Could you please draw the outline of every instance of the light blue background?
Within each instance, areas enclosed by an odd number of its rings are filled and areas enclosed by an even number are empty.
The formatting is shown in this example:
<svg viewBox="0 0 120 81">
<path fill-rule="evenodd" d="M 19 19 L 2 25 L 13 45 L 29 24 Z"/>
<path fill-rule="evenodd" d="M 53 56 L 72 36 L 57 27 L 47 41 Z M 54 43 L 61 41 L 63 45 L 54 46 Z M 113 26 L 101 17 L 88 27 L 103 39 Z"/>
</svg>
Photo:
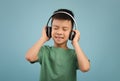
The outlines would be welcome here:
<svg viewBox="0 0 120 81">
<path fill-rule="evenodd" d="M 77 71 L 78 76 L 77 77 L 78 81 L 120 81 L 120 59 L 119 61 L 120 55 L 120 23 L 120 0 L 0 0 L 0 81 L 38 81 L 39 79 L 40 66 L 38 63 L 34 64 L 33 65 L 27 62 L 24 57 L 27 50 L 40 38 L 41 34 L 41 30 L 43 26 L 45 26 L 48 19 L 51 15 L 53 11 L 59 8 L 66 8 L 70 9 L 74 12 L 75 16 L 81 35 L 80 43 L 81 47 L 91 61 L 91 68 L 89 72 L 85 73 L 83 73 L 79 71 Z M 53 45 L 53 43 L 51 39 L 50 41 L 45 44 Z M 69 42 L 69 46 L 72 47 L 70 41 Z"/>
</svg>

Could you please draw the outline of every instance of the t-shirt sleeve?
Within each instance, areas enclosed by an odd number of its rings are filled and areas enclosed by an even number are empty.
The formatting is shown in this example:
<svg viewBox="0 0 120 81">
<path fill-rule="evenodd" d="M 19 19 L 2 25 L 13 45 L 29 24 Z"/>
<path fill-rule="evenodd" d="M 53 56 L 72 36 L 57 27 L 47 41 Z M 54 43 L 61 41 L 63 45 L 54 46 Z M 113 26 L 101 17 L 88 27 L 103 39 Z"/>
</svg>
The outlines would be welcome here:
<svg viewBox="0 0 120 81">
<path fill-rule="evenodd" d="M 75 65 L 76 70 L 80 69 L 79 68 L 77 57 L 75 50 L 73 50 L 74 57 Z"/>
<path fill-rule="evenodd" d="M 76 70 L 80 69 L 79 68 L 77 57 L 75 54 L 75 56 L 76 60 L 75 58 L 76 62 Z"/>
<path fill-rule="evenodd" d="M 49 49 L 50 47 L 46 45 L 45 45 L 41 47 L 38 54 L 38 61 L 41 65 L 42 63 L 42 61 L 44 57 L 45 56 L 49 53 Z"/>
<path fill-rule="evenodd" d="M 44 51 L 45 50 L 45 46 L 42 46 L 39 51 L 38 56 L 38 61 L 41 65 L 42 64 L 42 60 Z"/>
</svg>

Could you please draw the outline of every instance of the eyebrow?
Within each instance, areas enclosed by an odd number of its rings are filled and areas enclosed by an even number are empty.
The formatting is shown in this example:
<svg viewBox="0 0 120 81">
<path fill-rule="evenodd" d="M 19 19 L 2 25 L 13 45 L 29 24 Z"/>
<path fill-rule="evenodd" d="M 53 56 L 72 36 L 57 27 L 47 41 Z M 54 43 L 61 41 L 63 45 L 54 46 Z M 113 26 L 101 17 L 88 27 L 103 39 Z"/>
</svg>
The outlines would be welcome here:
<svg viewBox="0 0 120 81">
<path fill-rule="evenodd" d="M 55 25 L 51 25 L 54 27 L 58 27 L 60 26 Z"/>
</svg>

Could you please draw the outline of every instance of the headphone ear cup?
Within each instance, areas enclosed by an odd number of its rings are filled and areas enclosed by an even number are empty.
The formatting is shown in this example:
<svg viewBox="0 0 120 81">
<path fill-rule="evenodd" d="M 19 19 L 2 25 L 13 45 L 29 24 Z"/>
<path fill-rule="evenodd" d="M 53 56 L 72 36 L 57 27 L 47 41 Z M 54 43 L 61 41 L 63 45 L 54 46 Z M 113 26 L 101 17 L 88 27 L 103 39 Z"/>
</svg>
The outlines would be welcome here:
<svg viewBox="0 0 120 81">
<path fill-rule="evenodd" d="M 47 25 L 46 30 L 46 34 L 50 39 L 51 37 L 52 27 L 48 27 Z"/>
<path fill-rule="evenodd" d="M 75 32 L 72 31 L 69 36 L 69 40 L 73 40 L 75 36 Z"/>
</svg>

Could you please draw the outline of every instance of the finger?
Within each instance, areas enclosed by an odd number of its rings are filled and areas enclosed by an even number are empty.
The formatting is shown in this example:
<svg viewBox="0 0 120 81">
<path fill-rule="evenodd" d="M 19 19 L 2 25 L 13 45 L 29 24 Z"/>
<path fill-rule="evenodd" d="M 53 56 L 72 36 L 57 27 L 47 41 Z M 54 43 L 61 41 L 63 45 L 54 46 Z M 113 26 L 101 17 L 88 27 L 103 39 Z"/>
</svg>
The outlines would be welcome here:
<svg viewBox="0 0 120 81">
<path fill-rule="evenodd" d="M 77 30 L 73 30 L 76 34 L 76 35 L 80 36 L 80 32 Z"/>
</svg>

